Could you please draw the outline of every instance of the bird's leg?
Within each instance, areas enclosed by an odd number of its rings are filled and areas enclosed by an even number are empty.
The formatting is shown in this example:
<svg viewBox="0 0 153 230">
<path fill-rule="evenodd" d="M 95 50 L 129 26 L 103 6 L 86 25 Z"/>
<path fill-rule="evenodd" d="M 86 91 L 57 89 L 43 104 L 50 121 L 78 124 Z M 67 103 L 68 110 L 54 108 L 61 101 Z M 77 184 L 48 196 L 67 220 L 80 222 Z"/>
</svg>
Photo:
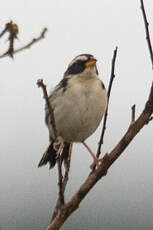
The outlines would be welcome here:
<svg viewBox="0 0 153 230">
<path fill-rule="evenodd" d="M 92 169 L 96 166 L 99 166 L 101 164 L 103 159 L 100 159 L 96 157 L 96 156 L 85 142 L 83 141 L 82 143 L 87 149 L 93 158 L 93 162 L 90 166 L 91 170 Z"/>
<path fill-rule="evenodd" d="M 57 152 L 56 151 L 57 157 L 62 153 L 62 152 L 64 145 L 64 139 L 60 136 L 58 137 L 57 138 L 55 142 L 54 142 L 53 147 Z"/>
</svg>

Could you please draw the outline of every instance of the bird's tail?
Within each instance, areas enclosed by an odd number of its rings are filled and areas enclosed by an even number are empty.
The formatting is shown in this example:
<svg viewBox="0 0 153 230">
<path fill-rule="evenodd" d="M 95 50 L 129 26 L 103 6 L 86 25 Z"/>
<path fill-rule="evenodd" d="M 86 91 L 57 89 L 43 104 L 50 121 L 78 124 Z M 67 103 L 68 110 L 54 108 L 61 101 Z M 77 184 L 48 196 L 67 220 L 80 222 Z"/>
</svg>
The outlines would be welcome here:
<svg viewBox="0 0 153 230">
<path fill-rule="evenodd" d="M 54 142 L 53 140 L 52 142 L 48 147 L 44 153 L 38 165 L 38 167 L 40 167 L 47 164 L 48 162 L 50 166 L 50 169 L 54 167 L 56 163 L 57 158 L 56 151 L 53 146 Z M 66 142 L 64 142 L 64 146 L 61 157 L 61 158 L 62 163 L 64 159 L 64 162 L 68 157 L 70 149 L 70 144 Z"/>
</svg>

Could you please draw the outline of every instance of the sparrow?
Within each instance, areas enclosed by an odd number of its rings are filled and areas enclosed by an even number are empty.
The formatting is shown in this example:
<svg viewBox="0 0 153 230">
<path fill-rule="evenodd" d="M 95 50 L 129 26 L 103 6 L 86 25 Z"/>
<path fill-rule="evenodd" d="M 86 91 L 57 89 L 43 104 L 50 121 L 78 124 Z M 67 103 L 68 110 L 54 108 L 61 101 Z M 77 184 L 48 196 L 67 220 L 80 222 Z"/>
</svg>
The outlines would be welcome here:
<svg viewBox="0 0 153 230">
<path fill-rule="evenodd" d="M 56 163 L 57 155 L 61 155 L 62 159 L 67 158 L 70 151 L 72 151 L 72 142 L 82 143 L 87 149 L 93 158 L 94 162 L 91 166 L 91 169 L 94 165 L 98 166 L 100 164 L 101 160 L 96 157 L 96 156 L 85 142 L 86 139 L 93 134 L 98 127 L 106 110 L 107 106 L 107 93 L 105 87 L 103 83 L 98 76 L 98 72 L 96 64 L 97 60 L 93 55 L 89 54 L 82 54 L 77 56 L 72 60 L 68 66 L 63 78 L 50 94 L 49 97 L 49 102 L 53 110 L 56 130 L 56 137 L 55 135 L 55 131 L 51 121 L 51 116 L 50 116 L 48 107 L 46 104 L 45 111 L 45 121 L 49 131 L 50 140 L 50 144 L 39 163 L 38 167 L 46 164 L 49 162 L 51 169 Z"/>
</svg>

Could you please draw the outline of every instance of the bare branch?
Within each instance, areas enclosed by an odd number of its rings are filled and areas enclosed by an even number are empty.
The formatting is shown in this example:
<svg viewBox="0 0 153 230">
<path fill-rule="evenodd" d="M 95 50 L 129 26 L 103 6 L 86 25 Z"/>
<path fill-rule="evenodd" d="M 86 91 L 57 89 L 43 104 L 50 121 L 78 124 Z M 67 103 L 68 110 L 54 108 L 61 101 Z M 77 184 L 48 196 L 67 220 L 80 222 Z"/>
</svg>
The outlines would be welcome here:
<svg viewBox="0 0 153 230">
<path fill-rule="evenodd" d="M 63 159 L 67 162 L 64 162 L 65 168 L 65 172 L 64 177 L 62 176 L 58 178 L 63 178 L 62 183 L 60 182 L 62 187 L 62 191 L 63 201 L 64 199 L 64 194 L 66 187 L 69 177 L 70 165 L 71 161 L 72 147 L 72 142 L 70 145 L 69 154 L 67 159 Z M 51 221 L 52 222 L 56 216 L 58 214 L 59 210 L 64 203 L 64 201 L 62 204 L 61 199 L 59 195 L 58 197 L 54 211 L 52 216 Z M 59 169 L 58 172 L 60 175 Z M 59 194 L 60 196 L 60 191 Z M 61 187 L 60 188 L 61 190 Z"/>
<path fill-rule="evenodd" d="M 29 48 L 33 45 L 38 42 L 45 37 L 45 33 L 47 32 L 47 28 L 44 28 L 41 33 L 37 38 L 33 38 L 32 41 L 31 41 L 26 45 L 22 47 L 15 50 L 14 49 L 14 39 L 18 37 L 13 37 L 13 33 L 9 38 L 9 40 L 10 44 L 8 50 L 4 53 L 0 55 L 0 59 L 1 58 L 5 57 L 9 55 L 12 57 L 13 57 L 13 55 L 24 50 Z M 3 35 L 3 34 L 7 31 L 9 30 L 5 28 L 6 31 L 4 33 L 4 31 L 3 30 L 1 34 Z M 15 23 L 14 25 L 16 25 Z"/>
<path fill-rule="evenodd" d="M 101 152 L 101 147 L 103 143 L 105 131 L 106 129 L 106 125 L 108 113 L 108 109 L 110 96 L 111 91 L 114 78 L 115 78 L 115 64 L 117 53 L 118 47 L 116 47 L 114 51 L 113 58 L 112 57 L 112 62 L 111 73 L 110 80 L 107 93 L 108 97 L 108 102 L 106 111 L 104 117 L 102 130 L 100 140 L 98 145 L 97 156 L 98 157 L 100 156 Z"/>
<path fill-rule="evenodd" d="M 55 122 L 54 113 L 53 109 L 50 103 L 49 102 L 49 98 L 47 92 L 46 86 L 43 82 L 43 79 L 39 79 L 37 82 L 38 87 L 41 87 L 43 91 L 44 98 L 46 102 L 46 104 L 48 107 L 49 112 L 49 116 L 51 116 L 51 122 L 53 129 L 55 138 L 57 135 L 56 126 Z"/>
<path fill-rule="evenodd" d="M 69 178 L 70 166 L 71 161 L 72 149 L 72 144 L 71 142 L 70 146 L 68 158 L 66 159 L 64 163 L 65 167 L 65 174 L 63 180 L 63 186 L 62 184 L 63 188 L 63 192 L 65 192 L 66 186 Z"/>
<path fill-rule="evenodd" d="M 144 6 L 144 4 L 143 0 L 140 0 L 141 4 L 141 8 L 144 21 L 145 28 L 146 32 L 146 38 L 148 46 L 149 51 L 152 64 L 152 69 L 153 67 L 153 53 L 152 46 L 151 42 L 149 29 L 149 25 L 146 14 Z"/>
<path fill-rule="evenodd" d="M 143 127 L 145 125 L 150 121 L 150 118 L 153 113 L 153 84 L 152 84 L 148 101 L 147 102 L 144 110 L 136 121 L 130 126 L 128 130 L 124 136 L 118 144 L 112 151 L 110 155 L 110 156 L 112 163 L 116 160 L 128 145 L 136 135 Z"/>
<path fill-rule="evenodd" d="M 8 33 L 8 30 L 11 23 L 12 25 L 12 21 L 10 21 L 10 22 L 5 24 L 5 28 L 3 30 L 0 34 L 0 39 L 7 31 Z"/>
<path fill-rule="evenodd" d="M 0 38 L 7 32 L 8 28 L 5 26 L 4 30 L 0 33 Z"/>
<path fill-rule="evenodd" d="M 31 41 L 26 45 L 20 48 L 15 50 L 14 53 L 15 54 L 19 52 L 24 50 L 25 49 L 31 48 L 32 45 L 38 42 L 44 38 L 47 31 L 47 28 L 44 28 L 41 33 L 37 38 L 33 38 L 32 41 Z"/>
<path fill-rule="evenodd" d="M 59 182 L 58 180 L 59 192 L 59 204 L 62 205 L 64 204 L 64 200 L 63 185 L 63 180 L 62 169 L 62 165 L 60 153 L 57 159 L 58 169 L 58 178 Z"/>
<path fill-rule="evenodd" d="M 53 214 L 51 222 L 52 220 L 53 222 L 54 217 L 58 214 L 59 210 L 64 204 L 65 203 L 64 198 L 64 194 L 65 190 L 68 180 L 69 171 L 70 167 L 71 154 L 72 148 L 72 144 L 70 144 L 70 147 L 69 154 L 68 158 L 65 163 L 65 174 L 63 179 L 62 168 L 62 163 L 60 154 L 57 158 L 58 172 L 58 179 L 59 193 L 58 198 L 55 209 Z M 55 124 L 54 112 L 52 107 L 50 103 L 49 102 L 49 98 L 47 92 L 46 86 L 43 82 L 43 79 L 39 79 L 37 82 L 38 87 L 41 87 L 43 91 L 44 98 L 48 107 L 49 112 L 49 116 L 51 116 L 51 120 L 54 132 L 54 136 L 57 137 L 56 125 Z"/>
</svg>

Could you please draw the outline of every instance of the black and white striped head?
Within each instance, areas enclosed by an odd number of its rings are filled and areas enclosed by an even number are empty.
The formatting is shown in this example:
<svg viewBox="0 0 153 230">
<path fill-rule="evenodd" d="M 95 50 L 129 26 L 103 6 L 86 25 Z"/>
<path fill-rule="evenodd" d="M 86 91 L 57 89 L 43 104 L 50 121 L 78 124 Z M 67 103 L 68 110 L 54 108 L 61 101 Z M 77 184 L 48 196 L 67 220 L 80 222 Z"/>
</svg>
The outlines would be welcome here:
<svg viewBox="0 0 153 230">
<path fill-rule="evenodd" d="M 71 62 L 68 66 L 68 67 L 64 75 L 64 77 L 67 77 L 69 75 L 77 75 L 83 73 L 88 70 L 98 75 L 98 73 L 96 65 L 97 60 L 96 59 L 93 55 L 89 54 L 82 54 L 77 56 L 76 56 Z"/>
</svg>

